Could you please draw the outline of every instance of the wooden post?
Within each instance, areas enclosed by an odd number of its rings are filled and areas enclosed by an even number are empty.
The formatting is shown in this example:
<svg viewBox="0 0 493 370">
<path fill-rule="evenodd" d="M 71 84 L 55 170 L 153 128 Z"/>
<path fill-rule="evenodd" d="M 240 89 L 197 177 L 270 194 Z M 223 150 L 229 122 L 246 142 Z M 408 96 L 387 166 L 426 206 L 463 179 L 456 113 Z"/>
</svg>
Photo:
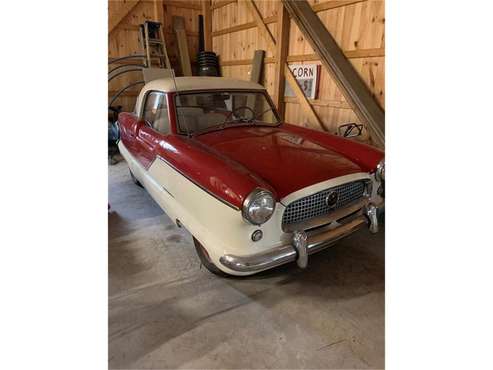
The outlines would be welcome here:
<svg viewBox="0 0 493 370">
<path fill-rule="evenodd" d="M 212 19 L 211 0 L 202 0 L 202 11 L 204 22 L 204 51 L 213 51 L 212 38 Z"/>
<path fill-rule="evenodd" d="M 287 63 L 284 63 L 284 71 L 285 77 L 295 94 L 301 106 L 311 125 L 325 130 L 325 128 L 303 92 Z M 259 30 L 272 47 L 276 47 L 276 42 L 267 26 L 264 22 L 261 14 L 252 0 L 247 0 L 246 2 L 253 14 Z"/>
<path fill-rule="evenodd" d="M 275 71 L 274 94 L 274 102 L 283 121 L 285 118 L 285 104 L 284 100 L 285 84 L 285 71 L 284 67 L 287 60 L 289 41 L 289 15 L 280 0 L 278 5 L 277 24 L 276 62 Z"/>
<path fill-rule="evenodd" d="M 372 140 L 380 147 L 384 147 L 385 139 L 385 114 L 383 110 L 373 97 L 370 91 L 329 32 L 315 12 L 312 9 L 306 0 L 292 1 L 282 0 L 284 6 L 303 34 L 305 38 L 310 44 L 320 58 L 321 62 L 327 69 L 341 90 L 347 101 L 351 106 L 353 110 L 361 121 L 366 124 L 370 132 Z"/>
<path fill-rule="evenodd" d="M 265 52 L 264 50 L 256 50 L 252 61 L 252 66 L 250 78 L 250 81 L 257 83 L 260 83 L 262 68 L 263 68 L 263 64 Z"/>
<path fill-rule="evenodd" d="M 252 61 L 252 65 L 250 77 L 250 81 L 257 83 L 260 83 L 262 70 L 263 68 L 263 64 L 265 52 L 264 50 L 256 50 Z M 253 94 L 250 94 L 247 99 L 247 106 L 249 107 L 254 111 L 256 111 L 257 95 Z"/>
<path fill-rule="evenodd" d="M 183 76 L 192 76 L 191 64 L 189 54 L 187 38 L 185 27 L 185 21 L 183 17 L 179 16 L 173 16 L 172 20 L 173 24 L 173 28 L 175 32 L 179 51 L 180 61 Z"/>
<path fill-rule="evenodd" d="M 163 0 L 153 0 L 154 12 L 154 17 L 156 22 L 160 22 L 163 26 L 161 27 L 164 27 L 164 17 Z"/>
</svg>

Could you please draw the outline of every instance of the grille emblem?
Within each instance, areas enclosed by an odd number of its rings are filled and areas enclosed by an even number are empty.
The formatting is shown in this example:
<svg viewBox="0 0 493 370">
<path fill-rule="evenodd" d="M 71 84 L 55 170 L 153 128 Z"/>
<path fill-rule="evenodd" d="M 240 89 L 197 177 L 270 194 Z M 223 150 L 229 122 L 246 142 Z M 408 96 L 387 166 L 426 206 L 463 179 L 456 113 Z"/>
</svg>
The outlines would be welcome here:
<svg viewBox="0 0 493 370">
<path fill-rule="evenodd" d="M 334 191 L 329 192 L 329 193 L 325 199 L 325 201 L 326 205 L 330 208 L 333 208 L 336 204 L 338 200 L 339 196 L 339 194 L 335 191 Z"/>
</svg>

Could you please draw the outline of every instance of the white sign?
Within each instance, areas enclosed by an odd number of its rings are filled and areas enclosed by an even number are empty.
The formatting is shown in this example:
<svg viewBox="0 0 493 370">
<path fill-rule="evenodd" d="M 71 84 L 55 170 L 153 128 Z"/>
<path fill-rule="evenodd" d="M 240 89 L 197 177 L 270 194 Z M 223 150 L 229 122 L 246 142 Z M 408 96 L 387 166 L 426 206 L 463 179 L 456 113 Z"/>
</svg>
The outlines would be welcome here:
<svg viewBox="0 0 493 370">
<path fill-rule="evenodd" d="M 304 93 L 306 97 L 312 99 L 316 99 L 318 94 L 318 90 L 320 71 L 320 65 L 314 64 L 290 64 L 289 67 L 293 73 L 297 81 Z M 295 95 L 289 84 L 286 81 L 285 90 L 285 96 L 294 97 Z"/>
</svg>

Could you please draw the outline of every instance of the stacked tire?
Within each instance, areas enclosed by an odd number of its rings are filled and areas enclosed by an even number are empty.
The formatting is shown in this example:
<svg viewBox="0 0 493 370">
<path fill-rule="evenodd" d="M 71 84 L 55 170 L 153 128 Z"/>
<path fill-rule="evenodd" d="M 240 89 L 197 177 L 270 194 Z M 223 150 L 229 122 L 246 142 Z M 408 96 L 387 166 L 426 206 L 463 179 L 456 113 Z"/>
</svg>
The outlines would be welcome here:
<svg viewBox="0 0 493 370">
<path fill-rule="evenodd" d="M 219 70 L 219 64 L 217 55 L 213 52 L 203 51 L 198 53 L 197 57 L 198 67 L 198 75 L 201 76 L 216 76 L 216 77 L 220 76 Z"/>
</svg>

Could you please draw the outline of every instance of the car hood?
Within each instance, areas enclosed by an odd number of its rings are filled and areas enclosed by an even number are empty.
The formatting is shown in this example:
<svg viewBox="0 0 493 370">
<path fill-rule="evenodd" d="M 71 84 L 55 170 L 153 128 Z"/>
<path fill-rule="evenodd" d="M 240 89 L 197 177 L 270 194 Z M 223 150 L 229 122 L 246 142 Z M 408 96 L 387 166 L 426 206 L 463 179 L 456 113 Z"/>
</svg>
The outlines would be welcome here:
<svg viewBox="0 0 493 370">
<path fill-rule="evenodd" d="M 302 136 L 288 131 L 280 127 L 249 127 L 229 128 L 200 135 L 194 139 L 218 155 L 225 157 L 238 163 L 271 185 L 276 190 L 278 197 L 282 198 L 293 192 L 314 184 L 334 178 L 363 171 L 358 165 L 346 157 L 333 150 L 324 147 Z"/>
</svg>

